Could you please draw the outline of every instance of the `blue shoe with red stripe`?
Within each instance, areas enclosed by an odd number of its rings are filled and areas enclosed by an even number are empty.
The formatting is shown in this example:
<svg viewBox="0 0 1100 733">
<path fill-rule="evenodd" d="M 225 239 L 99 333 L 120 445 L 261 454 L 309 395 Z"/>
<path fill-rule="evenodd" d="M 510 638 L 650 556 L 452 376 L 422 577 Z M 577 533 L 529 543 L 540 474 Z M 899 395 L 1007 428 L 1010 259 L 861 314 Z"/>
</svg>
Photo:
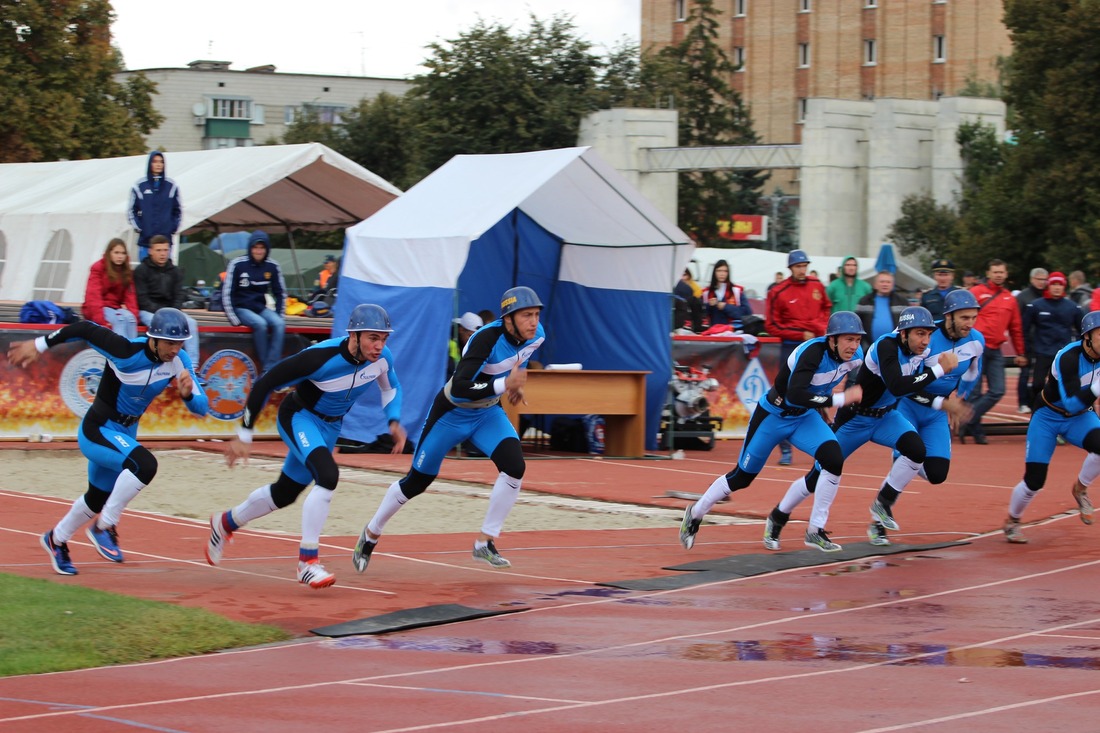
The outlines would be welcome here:
<svg viewBox="0 0 1100 733">
<path fill-rule="evenodd" d="M 124 562 L 124 556 L 118 544 L 118 535 L 115 527 L 100 528 L 94 523 L 85 530 L 87 536 L 101 556 L 111 562 L 120 563 Z"/>
<path fill-rule="evenodd" d="M 43 534 L 40 538 L 40 543 L 50 556 L 51 563 L 56 573 L 63 575 L 77 575 L 78 571 L 71 561 L 68 548 L 67 543 L 55 543 L 53 538 L 52 529 Z"/>
</svg>

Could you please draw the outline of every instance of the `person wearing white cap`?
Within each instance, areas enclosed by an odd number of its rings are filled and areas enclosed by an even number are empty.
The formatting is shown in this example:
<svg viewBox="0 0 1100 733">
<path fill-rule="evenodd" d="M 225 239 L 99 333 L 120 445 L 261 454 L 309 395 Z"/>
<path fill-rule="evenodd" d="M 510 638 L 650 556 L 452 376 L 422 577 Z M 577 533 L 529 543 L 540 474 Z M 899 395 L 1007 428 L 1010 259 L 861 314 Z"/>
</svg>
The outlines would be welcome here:
<svg viewBox="0 0 1100 733">
<path fill-rule="evenodd" d="M 466 312 L 461 317 L 453 319 L 453 323 L 456 327 L 457 335 L 450 343 L 449 348 L 447 374 L 448 380 L 454 372 L 455 366 L 461 358 L 464 349 L 470 337 L 480 328 L 484 325 L 482 318 L 477 314 L 470 312 Z"/>
</svg>

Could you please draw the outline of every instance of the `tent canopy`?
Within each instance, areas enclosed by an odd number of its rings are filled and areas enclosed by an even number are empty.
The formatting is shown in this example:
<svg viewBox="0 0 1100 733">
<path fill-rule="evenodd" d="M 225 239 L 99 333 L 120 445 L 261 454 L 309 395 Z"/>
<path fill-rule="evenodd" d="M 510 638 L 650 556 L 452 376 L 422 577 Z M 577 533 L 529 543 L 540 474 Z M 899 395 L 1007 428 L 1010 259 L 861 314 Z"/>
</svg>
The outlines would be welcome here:
<svg viewBox="0 0 1100 733">
<path fill-rule="evenodd" d="M 137 239 L 126 218 L 129 189 L 145 174 L 147 155 L 108 159 L 0 165 L 0 262 L 6 261 L 0 276 L 0 299 L 82 302 L 89 266 L 101 256 L 109 240 L 117 236 L 133 244 Z M 322 231 L 343 228 L 363 220 L 400 195 L 400 190 L 356 163 L 319 143 L 165 153 L 167 175 L 179 185 L 183 207 L 182 234 L 201 230 L 302 229 Z"/>
<path fill-rule="evenodd" d="M 653 446 L 670 373 L 669 317 L 671 291 L 693 248 L 688 237 L 588 147 L 518 154 L 457 156 L 365 222 L 348 230 L 335 315 L 336 327 L 345 322 L 354 304 L 373 301 L 388 309 L 395 329 L 390 341 L 405 394 L 403 421 L 416 437 L 434 396 L 444 381 L 452 317 L 464 312 L 486 309 L 498 314 L 502 291 L 519 284 L 534 288 L 546 306 L 542 317 L 548 340 L 534 358 L 544 363 L 581 363 L 587 369 L 650 370 L 647 392 L 647 428 Z M 376 407 L 357 407 L 345 423 L 344 435 L 368 441 L 385 431 Z"/>
</svg>

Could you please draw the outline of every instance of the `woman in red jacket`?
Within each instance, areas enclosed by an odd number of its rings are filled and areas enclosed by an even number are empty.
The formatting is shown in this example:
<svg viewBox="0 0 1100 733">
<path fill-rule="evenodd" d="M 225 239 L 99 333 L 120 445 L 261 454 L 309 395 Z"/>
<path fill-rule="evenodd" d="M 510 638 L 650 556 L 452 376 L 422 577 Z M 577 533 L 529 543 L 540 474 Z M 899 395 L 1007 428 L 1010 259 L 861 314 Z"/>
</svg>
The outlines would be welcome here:
<svg viewBox="0 0 1100 733">
<path fill-rule="evenodd" d="M 102 258 L 94 263 L 90 270 L 83 307 L 83 317 L 100 325 L 109 327 L 115 332 L 129 339 L 137 337 L 137 300 L 127 248 L 122 239 L 114 238 L 109 242 Z"/>
</svg>

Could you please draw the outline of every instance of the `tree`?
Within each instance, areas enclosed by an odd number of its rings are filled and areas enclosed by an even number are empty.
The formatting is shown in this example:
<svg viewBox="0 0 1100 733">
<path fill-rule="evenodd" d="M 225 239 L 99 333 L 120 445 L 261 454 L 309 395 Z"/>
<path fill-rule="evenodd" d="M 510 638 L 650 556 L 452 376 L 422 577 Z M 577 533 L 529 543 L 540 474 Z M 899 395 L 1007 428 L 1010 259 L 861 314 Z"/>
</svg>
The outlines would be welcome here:
<svg viewBox="0 0 1100 733">
<path fill-rule="evenodd" d="M 1005 0 L 1005 20 L 1015 47 L 1007 68 L 1005 100 L 1016 113 L 1015 144 L 1003 146 L 1003 163 L 983 180 L 982 187 L 964 198 L 962 249 L 1005 259 L 1016 276 L 1035 266 L 1064 270 L 1082 269 L 1096 276 L 1100 267 L 1100 139 L 1094 132 L 1100 111 L 1100 56 L 1096 52 L 1096 40 L 1100 35 L 1100 4 L 1095 0 Z"/>
<path fill-rule="evenodd" d="M 402 189 L 410 188 L 417 180 L 410 177 L 410 158 L 414 145 L 410 131 L 410 123 L 404 98 L 385 92 L 372 100 L 362 100 L 359 105 L 344 115 L 345 145 L 340 151 L 361 165 Z"/>
<path fill-rule="evenodd" d="M 956 256 L 955 251 L 958 240 L 958 226 L 959 216 L 954 207 L 937 203 L 929 193 L 908 195 L 901 203 L 901 216 L 893 224 L 887 234 L 887 239 L 897 245 L 901 255 L 916 255 L 926 264 L 938 257 Z"/>
<path fill-rule="evenodd" d="M 431 43 L 432 56 L 424 62 L 429 72 L 415 77 L 406 98 L 415 142 L 410 159 L 410 177 L 417 179 L 437 168 L 456 154 L 508 153 L 575 146 L 581 118 L 596 107 L 595 79 L 603 61 L 590 51 L 590 44 L 575 37 L 572 22 L 560 15 L 546 22 L 531 16 L 529 29 L 516 35 L 506 26 L 481 22 L 446 43 Z"/>
<path fill-rule="evenodd" d="M 110 27 L 112 12 L 109 0 L 0 0 L 0 98 L 3 102 L 3 114 L 0 118 L 0 162 L 28 162 L 130 155 L 144 152 L 143 137 L 164 121 L 150 102 L 156 86 L 142 75 L 135 75 L 125 84 L 117 82 L 113 75 L 124 69 L 119 52 L 111 46 Z"/>
<path fill-rule="evenodd" d="M 759 143 L 752 126 L 749 111 L 740 96 L 729 84 L 736 67 L 718 44 L 719 12 L 714 5 L 714 0 L 696 0 L 687 20 L 687 32 L 681 42 L 661 49 L 651 61 L 651 75 L 656 77 L 657 97 L 667 96 L 673 99 L 679 112 L 679 144 L 684 146 L 745 145 Z M 679 174 L 679 224 L 705 246 L 729 246 L 729 242 L 718 237 L 718 221 L 735 213 L 746 214 L 762 213 L 758 203 L 767 174 L 757 171 L 705 171 Z"/>
</svg>

